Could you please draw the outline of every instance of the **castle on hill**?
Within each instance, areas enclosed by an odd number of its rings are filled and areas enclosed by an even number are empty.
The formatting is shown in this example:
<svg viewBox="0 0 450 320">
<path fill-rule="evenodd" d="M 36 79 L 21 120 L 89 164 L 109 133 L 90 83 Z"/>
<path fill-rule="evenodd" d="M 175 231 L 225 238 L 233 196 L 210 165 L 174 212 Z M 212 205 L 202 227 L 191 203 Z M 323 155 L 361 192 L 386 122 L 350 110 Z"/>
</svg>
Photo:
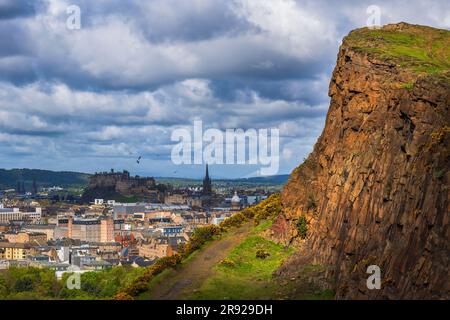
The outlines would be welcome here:
<svg viewBox="0 0 450 320">
<path fill-rule="evenodd" d="M 125 197 L 136 196 L 157 202 L 159 201 L 160 195 L 155 179 L 152 177 L 131 176 L 129 172 L 125 170 L 121 172 L 115 172 L 112 168 L 110 172 L 104 172 L 96 173 L 90 177 L 88 187 L 85 191 L 83 198 L 86 201 L 92 201 L 96 198 L 105 198 L 117 196 L 127 196 Z"/>
</svg>

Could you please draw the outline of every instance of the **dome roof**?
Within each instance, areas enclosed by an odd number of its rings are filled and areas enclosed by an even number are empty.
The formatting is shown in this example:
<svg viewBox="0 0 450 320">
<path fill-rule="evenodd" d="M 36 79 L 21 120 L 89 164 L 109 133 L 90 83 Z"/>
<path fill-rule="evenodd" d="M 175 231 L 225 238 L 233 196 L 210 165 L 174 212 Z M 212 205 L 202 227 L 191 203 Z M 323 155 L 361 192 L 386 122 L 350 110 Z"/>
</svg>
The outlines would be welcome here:
<svg viewBox="0 0 450 320">
<path fill-rule="evenodd" d="M 240 203 L 241 200 L 239 196 L 238 197 L 236 190 L 234 194 L 234 195 L 231 200 L 232 203 Z"/>
</svg>

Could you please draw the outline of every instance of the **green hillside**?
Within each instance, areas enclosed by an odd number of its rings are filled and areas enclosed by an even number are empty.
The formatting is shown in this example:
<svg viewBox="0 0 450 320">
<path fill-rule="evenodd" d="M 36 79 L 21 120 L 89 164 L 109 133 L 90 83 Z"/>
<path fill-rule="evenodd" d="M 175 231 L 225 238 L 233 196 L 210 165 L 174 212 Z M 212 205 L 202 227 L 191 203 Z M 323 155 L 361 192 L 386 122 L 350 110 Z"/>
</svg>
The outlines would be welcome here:
<svg viewBox="0 0 450 320">
<path fill-rule="evenodd" d="M 89 176 L 89 174 L 74 172 L 58 172 L 46 170 L 28 169 L 14 169 L 8 170 L 4 169 L 0 169 L 0 189 L 17 188 L 17 181 L 23 181 L 27 190 L 30 190 L 34 179 L 39 187 L 48 187 L 55 186 L 68 187 L 83 186 L 87 184 Z"/>
<path fill-rule="evenodd" d="M 354 30 L 344 39 L 344 43 L 354 50 L 367 53 L 379 59 L 392 63 L 397 66 L 413 71 L 416 75 L 431 75 L 444 76 L 448 81 L 450 78 L 450 31 L 425 26 L 413 25 L 404 23 L 393 25 L 388 25 L 380 29 L 373 29 L 365 28 Z"/>
</svg>

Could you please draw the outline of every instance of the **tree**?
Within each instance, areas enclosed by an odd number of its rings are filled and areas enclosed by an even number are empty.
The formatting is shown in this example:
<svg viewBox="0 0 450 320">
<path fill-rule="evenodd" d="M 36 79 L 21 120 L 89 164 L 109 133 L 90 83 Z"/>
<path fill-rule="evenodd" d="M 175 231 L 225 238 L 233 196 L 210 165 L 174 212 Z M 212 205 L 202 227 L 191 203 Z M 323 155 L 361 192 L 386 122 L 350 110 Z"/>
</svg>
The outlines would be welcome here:
<svg viewBox="0 0 450 320">
<path fill-rule="evenodd" d="M 307 236 L 308 227 L 307 224 L 308 224 L 307 220 L 305 216 L 300 216 L 297 222 L 297 230 L 299 235 L 301 239 L 305 239 Z"/>
<path fill-rule="evenodd" d="M 33 291 L 34 287 L 33 280 L 30 276 L 24 276 L 23 278 L 17 279 L 14 287 L 14 291 L 17 292 Z"/>
</svg>

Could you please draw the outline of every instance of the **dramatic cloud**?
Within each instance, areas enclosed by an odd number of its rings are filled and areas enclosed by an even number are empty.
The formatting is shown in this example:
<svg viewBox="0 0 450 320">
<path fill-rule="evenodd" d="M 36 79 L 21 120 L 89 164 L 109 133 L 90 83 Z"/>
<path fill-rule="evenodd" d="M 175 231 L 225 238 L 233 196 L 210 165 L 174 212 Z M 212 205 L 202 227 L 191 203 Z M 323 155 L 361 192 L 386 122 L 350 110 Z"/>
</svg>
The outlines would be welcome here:
<svg viewBox="0 0 450 320">
<path fill-rule="evenodd" d="M 281 173 L 288 173 L 308 154 L 322 129 L 328 105 L 327 89 L 341 38 L 352 29 L 366 25 L 368 5 L 376 4 L 381 8 L 381 23 L 405 21 L 445 28 L 450 28 L 450 11 L 446 1 L 425 2 L 421 1 L 377 1 L 353 1 L 237 0 L 162 0 L 140 1 L 102 0 L 44 0 L 36 1 L 0 0 L 0 167 L 30 167 L 62 170 L 99 171 L 114 167 L 142 174 L 159 175 L 199 176 L 203 170 L 200 166 L 177 168 L 170 162 L 171 132 L 177 127 L 191 128 L 194 119 L 201 119 L 206 128 L 279 128 L 281 136 Z M 247 166 L 221 166 L 212 169 L 217 176 L 244 176 L 253 174 L 259 168 Z M 81 10 L 81 30 L 70 30 L 66 24 L 69 5 L 78 5 Z M 134 160 L 139 154 L 144 156 L 139 167 Z"/>
<path fill-rule="evenodd" d="M 31 15 L 35 13 L 35 8 L 32 0 L 0 0 L 0 20 L 6 19 L 10 19 L 27 16 Z"/>
</svg>

